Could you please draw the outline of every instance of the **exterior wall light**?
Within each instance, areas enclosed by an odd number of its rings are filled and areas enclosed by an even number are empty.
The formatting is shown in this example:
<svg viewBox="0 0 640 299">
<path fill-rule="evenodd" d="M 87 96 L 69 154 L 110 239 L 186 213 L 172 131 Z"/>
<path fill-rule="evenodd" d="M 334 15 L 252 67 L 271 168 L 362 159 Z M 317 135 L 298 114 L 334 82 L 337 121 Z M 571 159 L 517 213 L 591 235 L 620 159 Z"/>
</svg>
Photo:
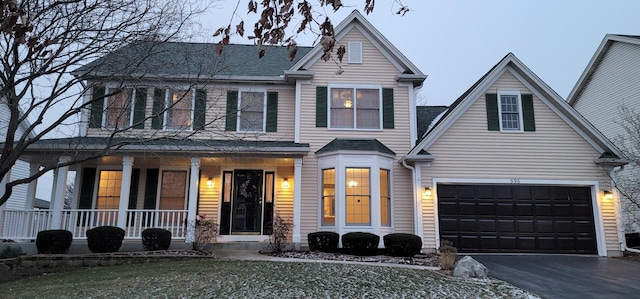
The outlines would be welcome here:
<svg viewBox="0 0 640 299">
<path fill-rule="evenodd" d="M 289 187 L 289 185 L 288 178 L 284 178 L 282 184 L 282 188 L 284 189 L 288 189 Z"/>
<path fill-rule="evenodd" d="M 208 177 L 207 182 L 207 184 L 208 188 L 212 188 L 214 187 L 214 183 L 212 177 Z"/>
<path fill-rule="evenodd" d="M 423 193 L 422 195 L 423 199 L 432 199 L 433 191 L 432 193 L 432 188 L 428 187 L 426 187 L 423 189 Z"/>
<path fill-rule="evenodd" d="M 608 191 L 603 191 L 603 200 L 604 202 L 608 202 L 612 200 L 613 200 L 613 194 L 612 192 L 607 190 Z"/>
</svg>

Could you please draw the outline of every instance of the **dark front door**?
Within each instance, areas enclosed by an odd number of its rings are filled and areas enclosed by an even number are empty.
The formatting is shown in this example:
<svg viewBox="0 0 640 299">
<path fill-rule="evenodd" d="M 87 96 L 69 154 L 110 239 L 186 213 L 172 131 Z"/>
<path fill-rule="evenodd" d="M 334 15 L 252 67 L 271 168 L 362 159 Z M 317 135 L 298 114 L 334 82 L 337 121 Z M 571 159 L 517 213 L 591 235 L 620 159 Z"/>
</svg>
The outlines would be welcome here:
<svg viewBox="0 0 640 299">
<path fill-rule="evenodd" d="M 250 234 L 260 234 L 262 226 L 262 190 L 263 174 L 262 170 L 236 170 L 234 173 L 234 190 L 231 211 L 232 209 L 231 233 Z"/>
<path fill-rule="evenodd" d="M 499 185 L 459 185 L 437 184 L 440 239 L 451 241 L 462 252 L 519 252 L 596 254 L 597 250 L 591 191 L 589 187 Z"/>
</svg>

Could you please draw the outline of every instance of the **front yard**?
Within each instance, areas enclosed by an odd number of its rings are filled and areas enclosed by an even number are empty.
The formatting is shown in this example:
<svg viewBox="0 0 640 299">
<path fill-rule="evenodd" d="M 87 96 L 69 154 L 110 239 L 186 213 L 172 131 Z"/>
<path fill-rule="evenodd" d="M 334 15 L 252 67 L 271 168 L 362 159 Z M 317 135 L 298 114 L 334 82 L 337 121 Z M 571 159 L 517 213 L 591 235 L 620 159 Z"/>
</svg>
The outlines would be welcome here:
<svg viewBox="0 0 640 299">
<path fill-rule="evenodd" d="M 85 268 L 66 272 L 49 274 L 0 284 L 0 292 L 3 298 L 203 298 L 538 298 L 504 282 L 492 280 L 468 280 L 455 278 L 425 270 L 378 266 L 326 263 L 246 261 L 237 261 L 213 259 L 161 262 L 148 264 Z"/>
</svg>

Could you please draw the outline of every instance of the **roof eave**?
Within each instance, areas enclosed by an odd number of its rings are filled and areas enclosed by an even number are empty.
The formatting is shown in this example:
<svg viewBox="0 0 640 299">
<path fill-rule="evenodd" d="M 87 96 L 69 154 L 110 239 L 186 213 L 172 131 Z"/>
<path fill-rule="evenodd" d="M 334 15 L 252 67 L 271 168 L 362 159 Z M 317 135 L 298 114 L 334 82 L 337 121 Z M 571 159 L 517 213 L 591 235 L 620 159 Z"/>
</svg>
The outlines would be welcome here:
<svg viewBox="0 0 640 299">
<path fill-rule="evenodd" d="M 400 74 L 396 76 L 396 81 L 401 82 L 412 83 L 414 87 L 418 87 L 421 86 L 428 76 L 423 74 Z"/>
</svg>

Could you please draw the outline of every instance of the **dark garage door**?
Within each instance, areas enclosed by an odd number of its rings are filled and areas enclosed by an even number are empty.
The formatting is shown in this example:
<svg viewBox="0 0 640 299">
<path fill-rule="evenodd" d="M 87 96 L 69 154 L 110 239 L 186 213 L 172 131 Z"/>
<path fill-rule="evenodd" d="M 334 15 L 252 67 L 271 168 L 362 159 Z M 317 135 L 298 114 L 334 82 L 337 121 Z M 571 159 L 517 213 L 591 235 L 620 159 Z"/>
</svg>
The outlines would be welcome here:
<svg viewBox="0 0 640 299">
<path fill-rule="evenodd" d="M 520 252 L 597 254 L 597 248 L 590 187 L 527 186 L 519 185 L 460 185 L 438 184 L 437 188 L 438 200 L 439 226 L 441 239 L 452 241 L 460 252 Z"/>
</svg>

